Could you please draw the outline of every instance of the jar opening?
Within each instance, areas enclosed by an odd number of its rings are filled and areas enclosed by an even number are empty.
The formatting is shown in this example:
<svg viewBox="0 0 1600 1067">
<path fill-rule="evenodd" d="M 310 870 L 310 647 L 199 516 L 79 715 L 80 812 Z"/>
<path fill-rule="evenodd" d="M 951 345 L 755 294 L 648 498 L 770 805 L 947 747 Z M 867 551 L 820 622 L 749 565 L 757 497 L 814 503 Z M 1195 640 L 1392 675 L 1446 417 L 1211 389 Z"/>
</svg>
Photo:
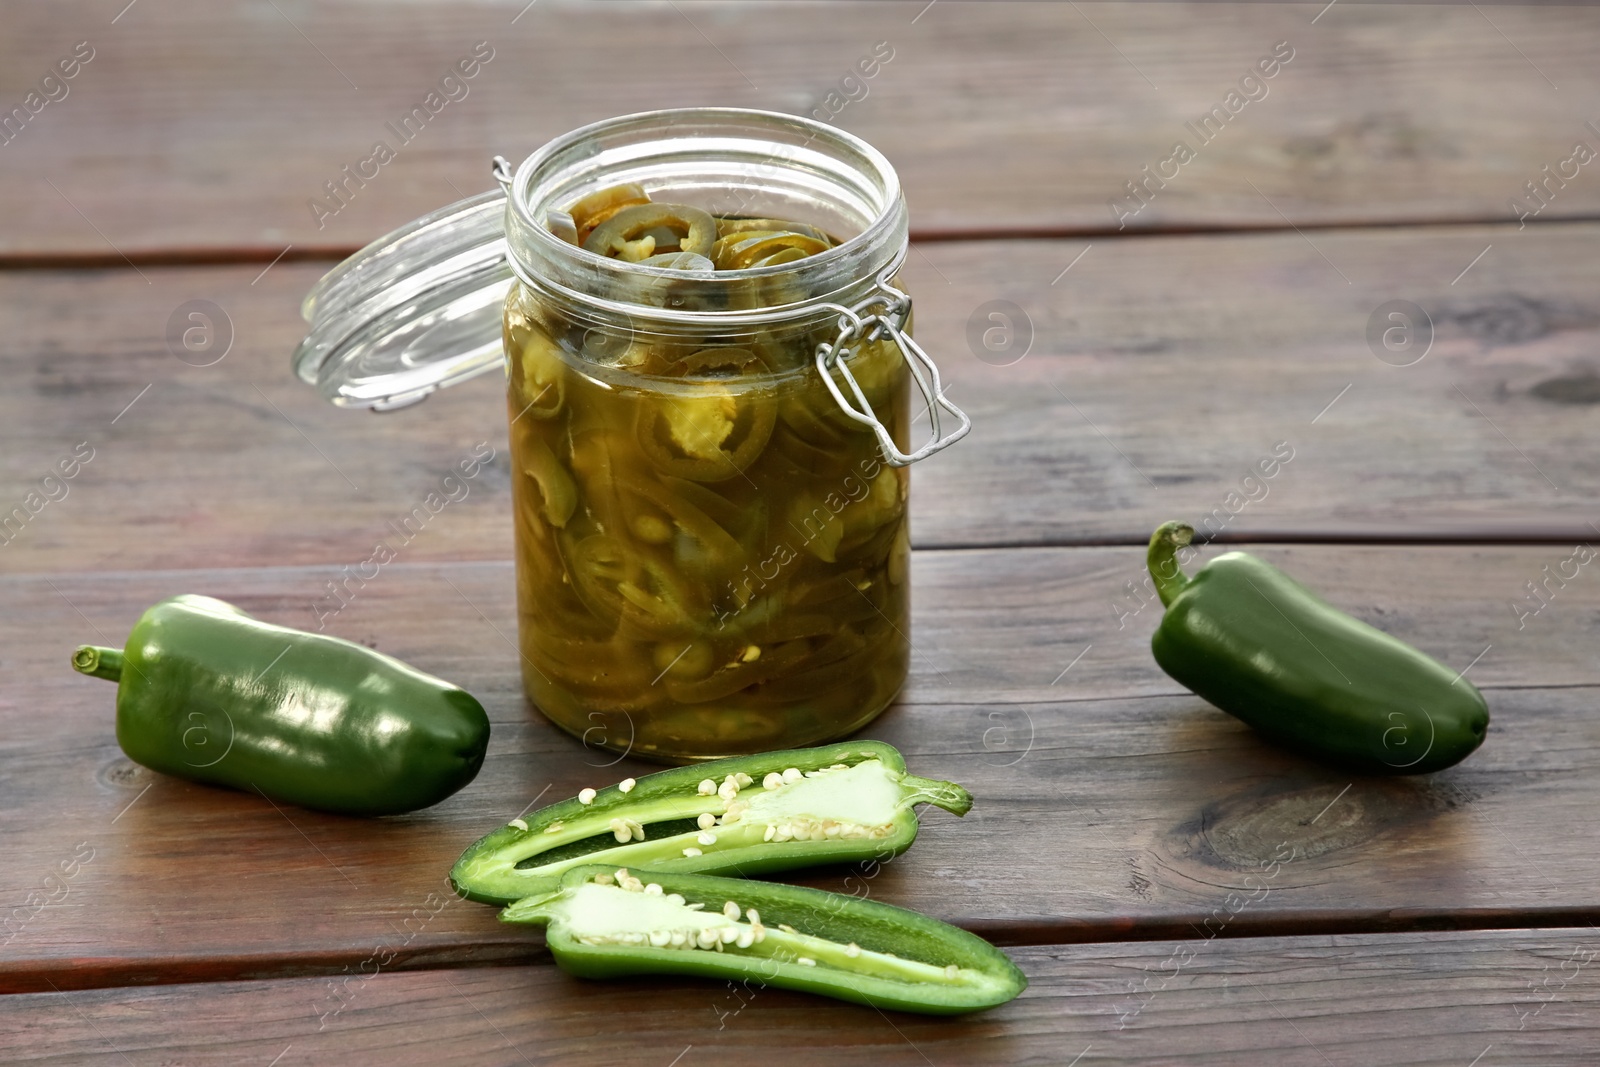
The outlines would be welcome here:
<svg viewBox="0 0 1600 1067">
<path fill-rule="evenodd" d="M 882 154 L 857 137 L 814 120 L 771 112 L 724 108 L 697 108 L 642 113 L 598 122 L 555 139 L 522 162 L 510 184 L 506 228 L 511 264 L 526 285 L 598 310 L 669 322 L 705 321 L 704 315 L 739 323 L 788 318 L 824 302 L 847 302 L 852 291 L 867 283 L 904 248 L 907 235 L 906 209 L 894 168 Z M 550 210 L 563 210 L 590 193 L 624 183 L 637 183 L 655 200 L 686 204 L 723 217 L 772 217 L 811 224 L 842 240 L 840 245 L 790 264 L 697 274 L 607 258 L 582 249 L 552 234 L 544 220 Z"/>
</svg>

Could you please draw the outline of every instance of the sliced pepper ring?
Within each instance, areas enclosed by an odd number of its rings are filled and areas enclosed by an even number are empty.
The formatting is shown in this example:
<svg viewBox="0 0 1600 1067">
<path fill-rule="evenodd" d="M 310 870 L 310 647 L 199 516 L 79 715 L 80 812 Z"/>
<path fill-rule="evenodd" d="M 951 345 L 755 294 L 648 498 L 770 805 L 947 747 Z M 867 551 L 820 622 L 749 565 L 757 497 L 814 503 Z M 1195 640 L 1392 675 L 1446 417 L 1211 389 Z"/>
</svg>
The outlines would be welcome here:
<svg viewBox="0 0 1600 1067">
<path fill-rule="evenodd" d="M 600 255 L 636 262 L 658 252 L 681 251 L 709 257 L 716 239 L 716 221 L 709 213 L 688 205 L 653 202 L 625 207 L 594 227 L 583 242 L 582 248 Z M 676 237 L 676 248 L 664 247 L 662 235 L 668 233 Z"/>
<path fill-rule="evenodd" d="M 595 534 L 579 540 L 562 537 L 563 555 L 574 588 L 582 602 L 598 618 L 614 624 L 622 613 L 623 599 L 617 587 L 628 578 L 631 552 L 619 539 L 603 534 Z"/>
<path fill-rule="evenodd" d="M 671 375 L 678 377 L 698 377 L 712 375 L 719 371 L 741 374 L 766 371 L 767 367 L 764 360 L 750 349 L 734 346 L 718 346 L 699 349 L 680 358 L 671 366 Z"/>
<path fill-rule="evenodd" d="M 568 213 L 573 219 L 577 233 L 576 243 L 581 245 L 594 228 L 627 207 L 651 203 L 649 197 L 640 184 L 627 183 L 599 190 L 584 197 L 571 206 Z"/>
<path fill-rule="evenodd" d="M 672 567 L 651 555 L 636 552 L 627 579 L 617 584 L 616 591 L 621 598 L 622 621 L 627 628 L 647 639 L 694 637 L 700 628 L 696 620 L 707 619 L 711 616 L 709 605 L 695 604 L 694 592 Z"/>
<path fill-rule="evenodd" d="M 692 540 L 698 551 L 684 553 L 682 544 L 673 546 L 677 559 L 699 573 L 730 581 L 743 565 L 745 554 L 738 541 L 726 530 L 692 503 L 665 487 L 642 480 L 629 479 L 618 483 L 617 489 L 622 496 L 625 511 L 632 511 L 629 524 L 636 527 L 638 518 L 649 515 L 650 510 L 639 506 L 641 502 L 667 515 L 682 534 Z"/>
<path fill-rule="evenodd" d="M 577 228 L 573 216 L 568 212 L 557 210 L 549 210 L 546 216 L 547 227 L 556 236 L 562 240 L 574 245 L 580 245 Z"/>
<path fill-rule="evenodd" d="M 826 243 L 804 234 L 792 232 L 755 231 L 734 233 L 717 239 L 708 254 L 721 270 L 746 269 L 755 266 L 758 261 L 786 249 L 798 250 L 802 256 L 815 255 L 831 247 Z"/>
<path fill-rule="evenodd" d="M 742 472 L 764 452 L 777 418 L 778 405 L 770 402 L 770 395 L 719 388 L 715 379 L 684 383 L 691 388 L 684 395 L 663 397 L 655 403 L 639 407 L 635 433 L 642 452 L 659 471 L 670 476 L 698 482 L 719 482 Z M 768 367 L 760 357 L 744 348 L 704 349 L 680 360 L 679 365 L 702 373 L 718 367 L 735 367 L 744 379 L 766 374 Z"/>
<path fill-rule="evenodd" d="M 701 679 L 682 681 L 670 678 L 664 682 L 669 696 L 679 704 L 695 704 L 724 699 L 747 688 L 774 680 L 803 664 L 810 653 L 807 642 L 795 639 L 761 651 L 758 645 L 758 658 L 747 661 L 741 659 L 722 667 Z"/>
<path fill-rule="evenodd" d="M 718 218 L 717 223 L 717 237 L 722 238 L 735 234 L 748 234 L 757 232 L 796 233 L 816 240 L 830 247 L 834 244 L 833 238 L 825 231 L 809 224 L 791 221 L 766 218 Z"/>
<path fill-rule="evenodd" d="M 711 272 L 715 270 L 715 264 L 708 258 L 693 252 L 683 251 L 672 251 L 653 254 L 640 261 L 641 265 L 694 272 Z"/>
<path fill-rule="evenodd" d="M 536 484 L 542 500 L 540 512 L 549 524 L 558 528 L 566 526 L 578 504 L 577 488 L 572 476 L 556 457 L 541 437 L 536 434 L 526 434 L 522 440 L 521 463 L 524 475 Z"/>
</svg>

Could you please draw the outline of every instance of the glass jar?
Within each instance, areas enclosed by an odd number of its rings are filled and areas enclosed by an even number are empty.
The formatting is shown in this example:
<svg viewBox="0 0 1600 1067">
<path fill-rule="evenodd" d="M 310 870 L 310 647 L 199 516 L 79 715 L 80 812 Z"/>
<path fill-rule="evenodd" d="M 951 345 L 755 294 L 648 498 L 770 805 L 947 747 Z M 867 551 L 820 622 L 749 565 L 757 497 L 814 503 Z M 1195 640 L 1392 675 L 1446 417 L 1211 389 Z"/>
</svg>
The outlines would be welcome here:
<svg viewBox="0 0 1600 1067">
<path fill-rule="evenodd" d="M 379 242 L 330 275 L 306 301 L 313 328 L 299 366 L 337 402 L 396 407 L 432 390 L 419 368 L 438 364 L 455 381 L 487 359 L 486 320 L 503 294 L 522 675 L 529 698 L 552 721 L 591 744 L 672 762 L 818 743 L 853 731 L 886 708 L 905 681 L 909 655 L 908 464 L 962 436 L 968 421 L 941 394 L 934 366 L 910 338 L 910 299 L 895 280 L 907 248 L 907 207 L 890 163 L 858 138 L 804 118 L 731 108 L 626 115 L 552 140 L 515 169 L 497 159 L 495 175 L 506 190 L 498 261 L 482 237 L 496 208 L 494 194 L 456 205 Z M 719 220 L 776 219 L 813 226 L 835 245 L 789 263 L 735 270 L 683 270 L 599 256 L 552 232 L 548 219 L 596 192 L 633 183 L 654 202 L 695 207 Z M 933 438 L 910 452 L 912 386 L 932 413 Z M 318 336 L 317 323 L 343 318 L 354 342 Z M 406 273 L 426 244 L 430 268 Z M 349 330 L 350 322 L 376 319 L 385 327 Z M 960 424 L 942 433 L 941 408 Z"/>
</svg>

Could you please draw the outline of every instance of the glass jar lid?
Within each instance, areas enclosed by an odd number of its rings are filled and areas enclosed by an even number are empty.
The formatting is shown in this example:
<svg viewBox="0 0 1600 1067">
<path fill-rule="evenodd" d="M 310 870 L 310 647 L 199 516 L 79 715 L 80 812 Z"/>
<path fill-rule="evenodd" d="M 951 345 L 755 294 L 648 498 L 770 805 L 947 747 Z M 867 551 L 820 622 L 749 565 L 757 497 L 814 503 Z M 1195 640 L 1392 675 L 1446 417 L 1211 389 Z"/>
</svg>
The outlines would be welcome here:
<svg viewBox="0 0 1600 1067">
<path fill-rule="evenodd" d="M 505 249 L 505 191 L 498 189 L 447 206 L 388 234 L 348 258 L 322 278 L 304 299 L 301 312 L 311 329 L 292 357 L 295 373 L 336 405 L 388 410 L 418 402 L 437 389 L 480 374 L 502 363 L 501 319 L 505 299 L 513 278 Z"/>
</svg>

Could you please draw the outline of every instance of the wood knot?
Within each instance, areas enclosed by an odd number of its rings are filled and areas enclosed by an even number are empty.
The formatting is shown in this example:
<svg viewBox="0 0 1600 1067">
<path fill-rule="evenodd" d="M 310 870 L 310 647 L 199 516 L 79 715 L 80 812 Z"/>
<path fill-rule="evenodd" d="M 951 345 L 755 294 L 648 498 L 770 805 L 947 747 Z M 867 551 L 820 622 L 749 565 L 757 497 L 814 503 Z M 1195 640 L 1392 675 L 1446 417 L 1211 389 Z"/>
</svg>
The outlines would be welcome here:
<svg viewBox="0 0 1600 1067">
<path fill-rule="evenodd" d="M 1600 376 L 1591 372 L 1586 374 L 1548 379 L 1538 383 L 1529 390 L 1531 394 L 1545 400 L 1565 404 L 1591 404 L 1600 403 Z"/>
<path fill-rule="evenodd" d="M 1351 787 L 1319 786 L 1239 805 L 1217 805 L 1208 821 L 1204 835 L 1211 854 L 1229 866 L 1252 869 L 1274 856 L 1290 850 L 1296 859 L 1309 859 L 1356 845 L 1375 835 L 1378 816 L 1369 810 L 1364 797 Z"/>
<path fill-rule="evenodd" d="M 1308 782 L 1282 782 L 1231 796 L 1206 806 L 1197 818 L 1174 830 L 1175 850 L 1187 860 L 1227 871 L 1256 871 L 1292 855 L 1295 863 L 1364 846 L 1373 839 L 1473 803 L 1480 794 L 1453 782 L 1395 778 Z"/>
<path fill-rule="evenodd" d="M 1436 326 L 1452 325 L 1462 333 L 1491 347 L 1523 343 L 1544 336 L 1554 328 L 1554 309 L 1542 302 L 1514 293 L 1507 293 L 1448 306 L 1433 314 Z"/>
<path fill-rule="evenodd" d="M 119 789 L 143 789 L 153 778 L 152 772 L 124 757 L 118 757 L 101 768 L 96 776 L 100 784 Z"/>
</svg>

